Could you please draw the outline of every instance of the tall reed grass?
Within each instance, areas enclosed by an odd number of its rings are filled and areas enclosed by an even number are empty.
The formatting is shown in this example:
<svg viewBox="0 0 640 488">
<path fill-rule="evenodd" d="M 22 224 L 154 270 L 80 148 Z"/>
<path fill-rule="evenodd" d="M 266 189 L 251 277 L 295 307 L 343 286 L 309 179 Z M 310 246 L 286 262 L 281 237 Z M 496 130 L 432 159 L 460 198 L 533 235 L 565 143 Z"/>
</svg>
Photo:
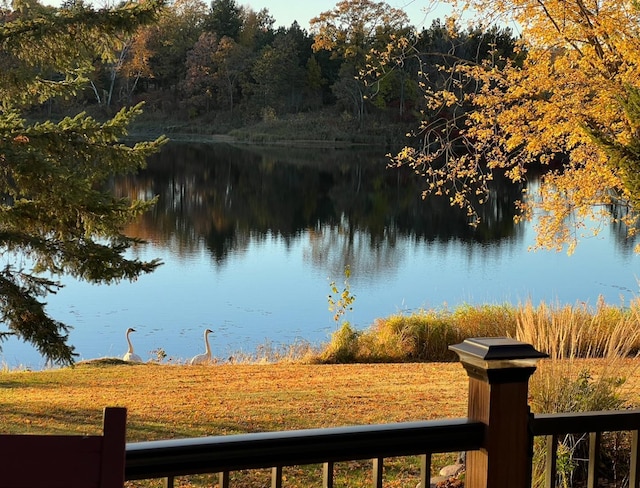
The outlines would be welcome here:
<svg viewBox="0 0 640 488">
<path fill-rule="evenodd" d="M 638 362 L 632 359 L 637 357 L 640 343 L 640 301 L 634 300 L 628 308 L 613 307 L 599 300 L 594 310 L 582 304 L 573 307 L 541 305 L 536 308 L 529 303 L 519 309 L 517 316 L 516 338 L 549 354 L 549 360 L 542 361 L 530 382 L 530 405 L 534 412 L 547 413 L 616 410 L 632 407 L 638 395 L 629 386 L 628 378 L 637 374 Z M 577 486 L 587 477 L 588 439 L 587 433 L 574 433 L 561 438 L 558 448 L 557 484 L 564 487 Z M 600 467 L 607 479 L 621 479 L 628 473 L 629 451 L 629 437 L 627 433 L 605 433 L 602 441 L 604 448 Z M 545 460 L 548 446 L 539 439 L 535 448 L 533 478 L 534 486 L 544 486 Z"/>
<path fill-rule="evenodd" d="M 628 308 L 613 307 L 600 300 L 594 310 L 583 304 L 575 306 L 550 306 L 544 303 L 535 308 L 529 303 L 518 310 L 515 338 L 531 344 L 539 350 L 549 354 L 549 360 L 541 362 L 535 375 L 531 379 L 532 407 L 536 412 L 549 413 L 572 411 L 604 410 L 624 406 L 624 402 L 618 395 L 625 382 L 626 378 L 637 371 L 637 362 L 628 360 L 637 356 L 640 349 L 640 301 L 634 300 Z"/>
<path fill-rule="evenodd" d="M 640 350 L 640 302 L 636 299 L 626 308 L 608 305 L 600 298 L 594 309 L 583 303 L 575 306 L 561 305 L 551 306 L 542 302 L 538 307 L 534 307 L 530 302 L 518 308 L 516 334 L 517 339 L 531 344 L 539 350 L 544 351 L 552 358 L 559 359 L 628 357 Z"/>
</svg>

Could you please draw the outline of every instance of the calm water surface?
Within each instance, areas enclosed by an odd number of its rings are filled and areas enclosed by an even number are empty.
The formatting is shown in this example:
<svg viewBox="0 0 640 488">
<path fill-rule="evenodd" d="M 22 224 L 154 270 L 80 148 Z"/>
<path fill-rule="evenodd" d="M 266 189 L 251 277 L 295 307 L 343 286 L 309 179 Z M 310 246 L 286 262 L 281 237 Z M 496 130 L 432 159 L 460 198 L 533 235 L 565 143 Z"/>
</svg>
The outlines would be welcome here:
<svg viewBox="0 0 640 488">
<path fill-rule="evenodd" d="M 154 350 L 163 349 L 172 361 L 181 362 L 204 350 L 202 334 L 207 327 L 216 331 L 210 337 L 214 356 L 225 358 L 239 351 L 252 352 L 259 344 L 288 344 L 300 338 L 313 343 L 326 342 L 336 326 L 328 309 L 329 282 L 334 280 L 342 287 L 344 265 L 352 268 L 350 287 L 357 300 L 347 319 L 358 328 L 367 328 L 376 318 L 428 308 L 455 307 L 464 303 L 520 303 L 525 301 L 574 304 L 581 301 L 594 305 L 600 295 L 613 304 L 624 304 L 637 295 L 640 263 L 622 229 L 608 227 L 597 237 L 583 240 L 574 254 L 527 250 L 534 240 L 531 225 L 513 225 L 511 207 L 519 189 L 498 184 L 493 205 L 483 209 L 483 225 L 474 230 L 467 225 L 465 217 L 440 200 L 420 200 L 421 182 L 406 173 L 385 168 L 384 150 L 315 151 L 271 148 L 236 148 L 225 145 L 170 145 L 141 174 L 114 182 L 114 193 L 139 196 L 159 196 L 157 207 L 126 231 L 149 242 L 131 252 L 142 259 L 160 258 L 165 265 L 136 281 L 101 287 L 66 279 L 64 290 L 47 299 L 52 317 L 74 326 L 69 338 L 82 360 L 126 353 L 125 330 L 132 326 L 138 331 L 131 336 L 137 353 L 145 359 L 155 357 Z M 0 361 L 10 367 L 42 368 L 45 362 L 31 346 L 14 340 L 4 343 Z"/>
</svg>

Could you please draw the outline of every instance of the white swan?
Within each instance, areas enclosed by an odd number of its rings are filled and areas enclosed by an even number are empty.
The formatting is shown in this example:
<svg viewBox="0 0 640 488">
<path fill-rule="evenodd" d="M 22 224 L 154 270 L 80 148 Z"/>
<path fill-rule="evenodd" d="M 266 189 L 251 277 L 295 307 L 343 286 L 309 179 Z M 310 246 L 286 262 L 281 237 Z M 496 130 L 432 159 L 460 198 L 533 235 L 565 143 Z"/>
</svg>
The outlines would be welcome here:
<svg viewBox="0 0 640 488">
<path fill-rule="evenodd" d="M 212 358 L 211 354 L 211 350 L 208 339 L 208 334 L 214 332 L 207 328 L 204 333 L 205 347 L 205 353 L 194 356 L 190 361 L 190 365 L 201 364 L 206 364 L 210 363 Z"/>
<path fill-rule="evenodd" d="M 135 329 L 129 327 L 126 333 L 126 337 L 128 344 L 128 350 L 123 357 L 123 361 L 142 362 L 141 357 L 134 353 L 133 346 L 129 337 L 130 332 L 135 332 Z"/>
</svg>

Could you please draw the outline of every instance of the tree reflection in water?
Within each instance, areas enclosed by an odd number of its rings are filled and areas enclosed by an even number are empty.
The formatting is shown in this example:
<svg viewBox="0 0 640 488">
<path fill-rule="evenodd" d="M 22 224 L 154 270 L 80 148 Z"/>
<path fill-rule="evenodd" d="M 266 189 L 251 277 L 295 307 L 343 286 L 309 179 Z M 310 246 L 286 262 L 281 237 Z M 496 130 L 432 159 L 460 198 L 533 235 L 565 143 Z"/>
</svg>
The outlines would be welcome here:
<svg viewBox="0 0 640 488">
<path fill-rule="evenodd" d="M 522 238 L 523 230 L 513 223 L 514 202 L 520 195 L 520 189 L 505 182 L 496 182 L 492 191 L 495 198 L 480 208 L 482 223 L 476 228 L 470 227 L 463 211 L 450 207 L 446 197 L 421 199 L 421 180 L 409 171 L 387 168 L 383 148 L 341 150 L 276 148 L 256 150 L 223 145 L 172 144 L 152 160 L 145 172 L 116 181 L 115 188 L 119 195 L 159 197 L 156 207 L 128 229 L 128 233 L 162 246 L 171 246 L 178 254 L 194 252 L 204 243 L 215 262 L 222 263 L 230 253 L 242 252 L 251 241 L 260 241 L 269 236 L 278 236 L 287 242 L 309 231 L 310 259 L 319 266 L 325 267 L 330 256 L 338 262 L 331 269 L 339 269 L 347 262 L 371 275 L 380 267 L 393 267 L 399 238 L 430 242 L 460 241 L 493 246 L 511 245 Z"/>
</svg>

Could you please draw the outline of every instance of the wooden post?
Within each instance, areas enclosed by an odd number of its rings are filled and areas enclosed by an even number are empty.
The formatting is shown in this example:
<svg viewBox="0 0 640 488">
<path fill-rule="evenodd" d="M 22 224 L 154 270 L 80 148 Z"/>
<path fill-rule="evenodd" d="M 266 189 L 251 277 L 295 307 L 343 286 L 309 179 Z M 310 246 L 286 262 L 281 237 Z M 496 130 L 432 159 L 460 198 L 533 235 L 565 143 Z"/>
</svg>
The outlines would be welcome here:
<svg viewBox="0 0 640 488">
<path fill-rule="evenodd" d="M 537 361 L 547 355 L 537 351 L 530 345 L 508 338 L 472 338 L 449 348 L 457 353 L 469 376 L 468 419 L 486 424 L 485 435 L 482 450 L 467 452 L 465 483 L 465 488 L 529 488 L 531 483 L 531 457 L 532 441 L 529 430 L 528 381 L 535 370 Z"/>
</svg>

